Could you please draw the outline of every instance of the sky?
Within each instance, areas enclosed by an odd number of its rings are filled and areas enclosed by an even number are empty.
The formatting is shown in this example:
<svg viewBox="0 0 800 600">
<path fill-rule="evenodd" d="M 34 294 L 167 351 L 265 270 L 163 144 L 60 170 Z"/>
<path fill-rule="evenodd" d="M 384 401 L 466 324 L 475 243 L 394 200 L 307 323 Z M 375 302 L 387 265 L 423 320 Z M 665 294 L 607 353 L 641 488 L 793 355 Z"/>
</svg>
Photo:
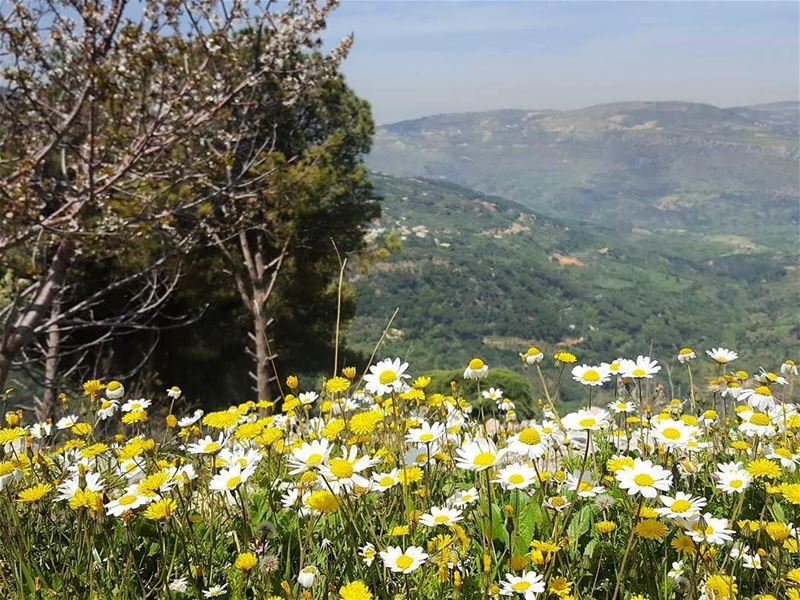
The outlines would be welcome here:
<svg viewBox="0 0 800 600">
<path fill-rule="evenodd" d="M 636 100 L 686 100 L 728 106 L 800 99 L 800 2 L 506 2 L 472 1 L 342 0 L 342 5 L 330 18 L 325 39 L 331 43 L 352 32 L 356 41 L 343 69 L 350 85 L 372 104 L 375 120 L 380 124 L 431 114 L 511 108 L 534 109 L 572 109 L 605 102 Z"/>
</svg>

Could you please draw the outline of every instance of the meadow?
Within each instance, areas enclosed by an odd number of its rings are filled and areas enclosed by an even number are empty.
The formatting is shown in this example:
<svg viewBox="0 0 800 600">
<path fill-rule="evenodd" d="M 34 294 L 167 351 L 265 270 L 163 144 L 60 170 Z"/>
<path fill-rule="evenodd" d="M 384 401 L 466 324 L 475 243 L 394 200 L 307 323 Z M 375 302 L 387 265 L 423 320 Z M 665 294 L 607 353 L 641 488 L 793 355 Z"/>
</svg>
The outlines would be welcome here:
<svg viewBox="0 0 800 600">
<path fill-rule="evenodd" d="M 534 346 L 519 353 L 518 366 L 532 381 L 537 401 L 523 411 L 536 417 L 522 421 L 514 398 L 484 384 L 492 366 L 472 358 L 445 394 L 427 390 L 431 379 L 398 358 L 373 362 L 363 374 L 348 366 L 319 382 L 286 377 L 280 398 L 247 402 L 209 413 L 193 408 L 177 386 L 150 400 L 127 395 L 121 381 L 86 380 L 81 390 L 61 394 L 58 418 L 37 423 L 21 410 L 8 410 L 0 436 L 0 595 L 5 598 L 231 598 L 370 600 L 374 598 L 665 599 L 800 598 L 800 442 L 800 415 L 794 398 L 799 374 L 793 361 L 744 372 L 746 359 L 725 348 L 685 349 L 661 362 L 646 356 L 587 366 L 566 350 L 546 353 Z M 683 398 L 665 396 L 662 366 L 667 361 L 692 382 Z M 575 387 L 583 397 L 580 408 L 568 413 L 561 405 L 561 391 Z"/>
</svg>

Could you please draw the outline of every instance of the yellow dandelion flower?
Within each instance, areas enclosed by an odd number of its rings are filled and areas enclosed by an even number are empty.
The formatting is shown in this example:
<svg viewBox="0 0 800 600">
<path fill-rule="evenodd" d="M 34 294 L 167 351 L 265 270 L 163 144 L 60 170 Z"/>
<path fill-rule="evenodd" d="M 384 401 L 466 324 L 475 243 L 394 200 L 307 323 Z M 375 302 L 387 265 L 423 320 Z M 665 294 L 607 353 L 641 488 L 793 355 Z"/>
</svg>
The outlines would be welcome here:
<svg viewBox="0 0 800 600">
<path fill-rule="evenodd" d="M 358 435 L 368 435 L 374 432 L 377 425 L 383 418 L 382 412 L 375 410 L 359 413 L 352 416 L 349 423 L 349 426 L 352 432 Z"/>
<path fill-rule="evenodd" d="M 328 422 L 322 430 L 321 432 L 322 436 L 323 436 L 329 440 L 333 440 L 344 430 L 345 424 L 344 420 L 340 418 L 335 418 Z"/>
<path fill-rule="evenodd" d="M 770 538 L 777 543 L 781 543 L 791 534 L 791 530 L 785 523 L 777 522 L 771 522 L 766 525 L 765 529 Z"/>
<path fill-rule="evenodd" d="M 626 467 L 634 467 L 634 458 L 627 456 L 620 456 L 618 457 L 613 457 L 607 461 L 606 466 L 608 470 L 612 472 L 616 472 Z"/>
<path fill-rule="evenodd" d="M 256 421 L 254 422 L 246 422 L 240 425 L 236 430 L 234 436 L 237 440 L 249 441 L 259 436 L 265 428 L 265 423 L 262 421 Z"/>
<path fill-rule="evenodd" d="M 108 450 L 108 446 L 104 443 L 99 442 L 88 446 L 80 451 L 80 455 L 85 458 L 93 458 L 99 455 Z"/>
<path fill-rule="evenodd" d="M 418 376 L 414 381 L 411 386 L 418 389 L 424 389 L 429 385 L 431 381 L 431 377 L 427 376 Z"/>
<path fill-rule="evenodd" d="M 224 430 L 234 427 L 239 421 L 241 415 L 238 410 L 224 410 L 209 413 L 203 417 L 202 422 L 205 425 L 211 428 Z"/>
<path fill-rule="evenodd" d="M 653 519 L 657 518 L 659 513 L 651 507 L 646 506 L 642 506 L 639 512 L 639 518 L 644 519 Z"/>
<path fill-rule="evenodd" d="M 337 394 L 341 393 L 345 391 L 350 387 L 351 383 L 349 379 L 344 377 L 333 377 L 326 382 L 325 385 L 327 391 L 332 394 Z"/>
<path fill-rule="evenodd" d="M 299 381 L 297 376 L 291 375 L 286 378 L 286 383 L 287 387 L 292 390 L 296 390 L 299 384 Z"/>
<path fill-rule="evenodd" d="M 754 478 L 764 479 L 762 478 L 776 479 L 780 477 L 782 473 L 782 470 L 778 463 L 766 458 L 758 458 L 748 463 L 746 469 Z"/>
<path fill-rule="evenodd" d="M 339 500 L 332 492 L 325 490 L 319 490 L 311 493 L 306 500 L 307 507 L 322 513 L 328 513 L 336 511 L 339 507 Z"/>
<path fill-rule="evenodd" d="M 706 593 L 709 600 L 732 600 L 738 590 L 736 585 L 730 576 L 718 574 L 708 576 L 705 583 Z"/>
<path fill-rule="evenodd" d="M 22 428 L 16 427 L 17 428 L 0 429 L 0 446 L 7 444 L 23 437 L 26 435 L 26 430 Z"/>
<path fill-rule="evenodd" d="M 249 571 L 257 565 L 258 561 L 256 555 L 252 552 L 246 552 L 244 553 L 240 553 L 237 557 L 234 564 L 235 568 L 245 572 Z"/>
<path fill-rule="evenodd" d="M 417 483 L 423 479 L 424 475 L 423 470 L 416 466 L 406 467 L 400 471 L 400 476 L 401 483 L 405 483 L 407 485 L 413 483 Z"/>
<path fill-rule="evenodd" d="M 372 600 L 373 596 L 365 584 L 361 580 L 357 580 L 343 586 L 339 589 L 339 593 L 341 600 Z"/>
<path fill-rule="evenodd" d="M 106 387 L 100 380 L 94 379 L 93 380 L 89 380 L 83 383 L 83 395 L 95 399 L 102 390 L 106 388 Z"/>
<path fill-rule="evenodd" d="M 409 535 L 410 531 L 410 527 L 407 525 L 398 525 L 392 527 L 389 531 L 389 535 L 392 536 L 397 537 Z"/>
<path fill-rule="evenodd" d="M 557 363 L 563 363 L 568 364 L 575 363 L 577 359 L 575 355 L 569 352 L 563 351 L 555 353 L 554 358 Z"/>
<path fill-rule="evenodd" d="M 790 503 L 794 505 L 800 505 L 800 483 L 793 483 L 785 486 L 782 492 L 782 496 Z"/>
<path fill-rule="evenodd" d="M 134 410 L 127 413 L 122 417 L 121 421 L 126 425 L 130 425 L 143 422 L 147 420 L 148 416 L 147 412 L 142 409 Z"/>
<path fill-rule="evenodd" d="M 599 522 L 595 524 L 595 527 L 598 532 L 602 534 L 606 534 L 610 533 L 616 529 L 616 523 L 612 521 L 605 520 Z"/>
<path fill-rule="evenodd" d="M 680 553 L 690 554 L 694 554 L 696 550 L 695 544 L 691 537 L 684 534 L 680 534 L 673 539 L 670 543 L 673 549 Z"/>
<path fill-rule="evenodd" d="M 653 519 L 644 519 L 635 526 L 634 531 L 637 535 L 646 539 L 661 540 L 667 534 L 668 530 L 667 526 L 660 522 Z"/>
<path fill-rule="evenodd" d="M 18 502 L 25 503 L 31 503 L 39 500 L 49 493 L 53 488 L 51 484 L 40 483 L 19 491 L 17 498 Z"/>
<path fill-rule="evenodd" d="M 169 498 L 165 498 L 149 504 L 144 514 L 144 517 L 149 520 L 168 520 L 177 508 L 177 502 L 173 499 Z"/>
</svg>

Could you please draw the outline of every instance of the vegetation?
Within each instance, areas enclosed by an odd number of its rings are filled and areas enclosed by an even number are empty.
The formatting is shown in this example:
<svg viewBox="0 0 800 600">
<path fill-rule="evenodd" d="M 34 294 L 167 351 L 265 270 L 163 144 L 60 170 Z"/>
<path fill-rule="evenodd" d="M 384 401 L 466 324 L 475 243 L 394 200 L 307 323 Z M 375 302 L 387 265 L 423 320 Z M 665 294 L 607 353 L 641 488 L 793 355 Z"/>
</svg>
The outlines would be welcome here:
<svg viewBox="0 0 800 600">
<path fill-rule="evenodd" d="M 192 411 L 177 386 L 152 401 L 128 396 L 119 381 L 86 381 L 81 392 L 63 396 L 56 422 L 33 422 L 20 411 L 8 411 L 0 435 L 0 530 L 4 540 L 0 566 L 0 593 L 9 598 L 244 598 L 361 600 L 403 598 L 627 599 L 669 599 L 800 598 L 800 469 L 800 416 L 796 405 L 797 365 L 787 360 L 772 372 L 738 370 L 737 354 L 721 347 L 708 350 L 710 361 L 685 347 L 664 365 L 646 356 L 587 366 L 565 351 L 549 357 L 535 347 L 524 349 L 520 363 L 533 377 L 538 405 L 517 394 L 516 405 L 489 382 L 520 380 L 509 373 L 495 373 L 479 358 L 472 359 L 443 393 L 432 377 L 411 378 L 408 364 L 392 358 L 374 364 L 360 377 L 352 366 L 314 386 L 294 376 L 287 377 L 282 402 L 250 401 L 212 412 Z M 679 397 L 665 396 L 662 365 L 685 371 L 695 384 Z M 558 391 L 571 387 L 580 398 L 580 410 L 564 411 Z M 605 388 L 613 402 L 598 408 L 597 391 Z M 500 419 L 479 418 L 489 400 Z M 519 421 L 524 411 L 534 420 Z"/>
<path fill-rule="evenodd" d="M 517 362 L 513 350 L 529 344 L 550 348 L 575 347 L 589 360 L 599 360 L 615 352 L 636 354 L 643 339 L 655 353 L 675 353 L 685 341 L 706 345 L 716 340 L 748 353 L 757 364 L 771 364 L 796 352 L 800 329 L 793 306 L 800 289 L 793 248 L 770 246 L 760 237 L 754 247 L 743 237 L 710 236 L 706 232 L 629 229 L 626 233 L 573 221 L 545 218 L 518 204 L 447 183 L 418 179 L 403 179 L 374 174 L 375 191 L 383 197 L 383 215 L 373 234 L 391 230 L 401 235 L 403 248 L 356 280 L 359 293 L 358 315 L 347 336 L 350 343 L 366 353 L 396 307 L 401 308 L 386 335 L 386 351 L 437 368 L 450 368 L 469 359 L 469 348 L 478 348 L 490 365 L 511 367 Z M 672 382 L 684 386 L 689 382 L 678 372 Z"/>
<path fill-rule="evenodd" d="M 364 250 L 365 225 L 380 213 L 361 160 L 370 147 L 373 125 L 368 104 L 351 92 L 338 71 L 353 38 L 349 37 L 323 52 L 321 34 L 335 1 L 295 0 L 285 3 L 216 0 L 152 2 L 138 9 L 125 0 L 111 3 L 12 2 L 0 13 L 0 51 L 6 59 L 0 67 L 0 197 L 3 207 L 0 217 L 0 385 L 4 388 L 13 370 L 13 385 L 29 390 L 42 417 L 54 414 L 58 387 L 103 371 L 127 379 L 139 372 L 142 387 L 152 389 L 162 377 L 220 365 L 223 352 L 236 353 L 237 389 L 244 393 L 249 375 L 258 398 L 268 398 L 276 391 L 276 364 L 289 368 L 299 355 L 314 369 L 310 341 L 331 330 L 338 315 L 345 319 L 353 312 L 353 292 L 336 286 L 343 262 Z M 226 390 L 219 378 L 189 391 L 208 400 Z M 319 357 L 332 345 L 313 343 Z M 197 347 L 185 350 L 187 338 Z M 219 341 L 229 335 L 234 344 Z"/>
</svg>

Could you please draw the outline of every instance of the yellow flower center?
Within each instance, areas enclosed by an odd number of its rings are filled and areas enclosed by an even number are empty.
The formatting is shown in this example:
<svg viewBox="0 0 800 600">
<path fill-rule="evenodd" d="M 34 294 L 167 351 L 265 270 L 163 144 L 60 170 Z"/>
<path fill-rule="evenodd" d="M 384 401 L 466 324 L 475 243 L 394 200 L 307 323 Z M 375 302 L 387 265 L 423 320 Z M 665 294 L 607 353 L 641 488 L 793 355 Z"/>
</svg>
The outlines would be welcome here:
<svg viewBox="0 0 800 600">
<path fill-rule="evenodd" d="M 522 484 L 525 480 L 525 479 L 521 474 L 515 473 L 510 476 L 508 480 L 510 484 L 517 485 Z"/>
<path fill-rule="evenodd" d="M 582 419 L 578 422 L 581 427 L 590 427 L 595 426 L 597 422 L 596 419 L 589 417 Z"/>
<path fill-rule="evenodd" d="M 792 454 L 787 448 L 777 448 L 774 450 L 775 454 L 787 459 L 791 459 L 793 455 Z"/>
<path fill-rule="evenodd" d="M 390 369 L 382 372 L 379 377 L 380 384 L 386 385 L 396 381 L 397 377 L 397 373 Z"/>
<path fill-rule="evenodd" d="M 347 460 L 337 458 L 332 460 L 330 466 L 330 470 L 337 478 L 342 479 L 348 478 L 352 476 L 354 472 L 353 465 Z"/>
<path fill-rule="evenodd" d="M 765 426 L 769 425 L 770 421 L 769 416 L 763 413 L 755 413 L 749 418 L 750 423 L 759 426 Z"/>
<path fill-rule="evenodd" d="M 488 466 L 494 464 L 496 457 L 494 453 L 486 451 L 487 452 L 482 452 L 476 455 L 473 461 L 475 465 L 483 467 Z"/>
<path fill-rule="evenodd" d="M 429 432 L 424 432 L 426 433 L 422 433 L 419 437 L 420 441 L 427 442 L 432 441 L 434 436 L 433 437 L 433 433 Z"/>
<path fill-rule="evenodd" d="M 755 394 L 765 396 L 772 396 L 771 390 L 766 386 L 759 386 L 759 387 L 755 389 Z"/>
<path fill-rule="evenodd" d="M 438 515 L 434 518 L 434 522 L 438 524 L 443 524 L 448 522 L 450 518 L 446 515 Z"/>
<path fill-rule="evenodd" d="M 220 445 L 220 443 L 216 442 L 210 442 L 205 445 L 204 450 L 209 453 L 214 452 L 219 449 Z"/>
<path fill-rule="evenodd" d="M 654 478 L 650 475 L 645 473 L 641 473 L 634 477 L 634 482 L 639 486 L 651 486 L 655 482 Z"/>
<path fill-rule="evenodd" d="M 112 391 L 112 392 L 120 388 L 122 384 L 118 381 L 114 380 L 107 385 L 107 390 Z"/>
<path fill-rule="evenodd" d="M 237 487 L 239 485 L 241 481 L 241 477 L 239 476 L 234 476 L 232 477 L 226 481 L 226 487 L 229 489 L 233 489 Z"/>
<path fill-rule="evenodd" d="M 379 485 L 383 487 L 388 487 L 394 484 L 394 479 L 390 476 L 387 475 L 382 477 L 379 481 Z"/>
<path fill-rule="evenodd" d="M 136 496 L 132 495 L 123 495 L 125 496 L 120 497 L 118 501 L 118 504 L 125 506 L 132 504 L 136 501 Z"/>
<path fill-rule="evenodd" d="M 684 499 L 679 499 L 672 503 L 671 510 L 676 513 L 681 513 L 689 510 L 692 506 L 690 502 Z"/>
<path fill-rule="evenodd" d="M 307 464 L 320 464 L 322 461 L 323 456 L 319 453 L 313 453 L 308 456 L 307 460 Z"/>
<path fill-rule="evenodd" d="M 472 370 L 478 370 L 482 369 L 485 365 L 484 361 L 479 358 L 473 358 L 469 363 L 468 367 Z"/>
<path fill-rule="evenodd" d="M 530 582 L 524 580 L 514 583 L 512 586 L 513 590 L 519 592 L 523 592 L 528 590 L 531 586 Z"/>
<path fill-rule="evenodd" d="M 743 485 L 743 481 L 739 479 L 734 479 L 729 482 L 729 486 L 733 488 L 738 488 L 742 486 Z"/>
<path fill-rule="evenodd" d="M 679 430 L 673 427 L 669 427 L 662 430 L 662 435 L 668 439 L 672 440 L 676 440 L 680 438 L 681 434 Z"/>
<path fill-rule="evenodd" d="M 583 374 L 583 379 L 587 381 L 594 382 L 598 381 L 602 378 L 596 370 L 590 369 Z"/>
<path fill-rule="evenodd" d="M 636 368 L 630 373 L 635 377 L 640 377 L 644 376 L 646 373 L 645 369 L 640 368 Z"/>
<path fill-rule="evenodd" d="M 518 439 L 523 443 L 529 445 L 534 445 L 540 443 L 541 438 L 537 430 L 533 428 L 524 428 L 520 433 Z"/>
<path fill-rule="evenodd" d="M 581 492 L 587 492 L 592 490 L 592 485 L 587 482 L 584 481 L 580 482 L 577 489 Z"/>
<path fill-rule="evenodd" d="M 410 567 L 413 563 L 413 558 L 405 554 L 401 554 L 396 560 L 396 566 L 402 569 L 406 569 Z"/>
</svg>

